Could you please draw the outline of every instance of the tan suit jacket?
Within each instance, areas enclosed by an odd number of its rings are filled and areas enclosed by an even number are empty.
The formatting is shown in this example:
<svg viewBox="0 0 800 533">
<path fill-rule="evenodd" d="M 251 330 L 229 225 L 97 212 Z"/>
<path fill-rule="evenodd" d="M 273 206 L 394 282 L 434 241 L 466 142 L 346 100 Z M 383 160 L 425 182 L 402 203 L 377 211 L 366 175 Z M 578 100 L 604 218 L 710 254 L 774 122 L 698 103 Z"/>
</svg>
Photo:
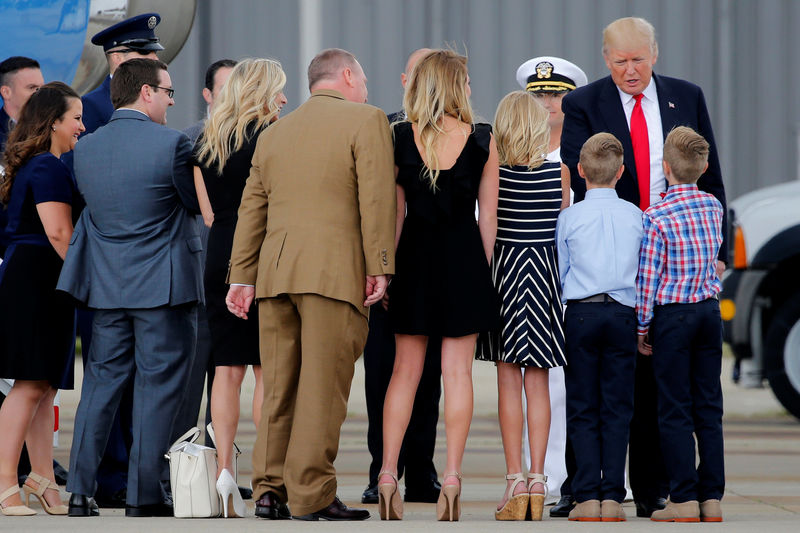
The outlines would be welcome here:
<svg viewBox="0 0 800 533">
<path fill-rule="evenodd" d="M 316 294 L 350 303 L 364 315 L 369 314 L 364 305 L 366 275 L 394 274 L 394 241 L 396 205 L 392 139 L 385 114 L 375 107 L 346 101 L 337 91 L 319 90 L 296 110 L 273 124 L 260 135 L 239 210 L 228 278 L 229 283 L 255 284 L 257 298 L 267 298 L 285 294 Z"/>
</svg>

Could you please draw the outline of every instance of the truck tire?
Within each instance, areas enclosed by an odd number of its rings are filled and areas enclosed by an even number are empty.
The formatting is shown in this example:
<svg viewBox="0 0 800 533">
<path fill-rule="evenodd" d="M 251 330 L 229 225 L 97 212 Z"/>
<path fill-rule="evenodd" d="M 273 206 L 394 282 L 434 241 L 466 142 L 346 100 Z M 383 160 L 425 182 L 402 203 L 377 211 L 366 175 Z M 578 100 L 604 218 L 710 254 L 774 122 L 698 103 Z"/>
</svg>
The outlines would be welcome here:
<svg viewBox="0 0 800 533">
<path fill-rule="evenodd" d="M 778 310 L 772 320 L 767 333 L 765 345 L 765 375 L 769 382 L 774 394 L 779 401 L 791 414 L 800 419 L 800 291 L 791 296 Z"/>
</svg>

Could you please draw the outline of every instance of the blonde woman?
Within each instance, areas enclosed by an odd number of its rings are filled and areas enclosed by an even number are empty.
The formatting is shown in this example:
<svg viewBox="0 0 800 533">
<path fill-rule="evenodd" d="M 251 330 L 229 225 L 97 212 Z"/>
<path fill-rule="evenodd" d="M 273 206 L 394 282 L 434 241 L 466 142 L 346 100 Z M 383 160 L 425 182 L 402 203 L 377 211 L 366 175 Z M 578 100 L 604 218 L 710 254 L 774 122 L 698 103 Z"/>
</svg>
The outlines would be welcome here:
<svg viewBox="0 0 800 533">
<path fill-rule="evenodd" d="M 279 62 L 269 59 L 244 59 L 235 66 L 216 101 L 196 148 L 195 179 L 204 219 L 210 228 L 204 279 L 207 312 L 211 341 L 211 354 L 216 368 L 211 395 L 211 415 L 218 453 L 217 489 L 223 499 L 224 516 L 243 516 L 245 507 L 238 490 L 233 469 L 233 444 L 240 412 L 240 388 L 248 365 L 252 365 L 256 384 L 253 399 L 253 420 L 258 427 L 263 397 L 263 390 L 259 354 L 257 309 L 253 307 L 251 320 L 241 321 L 226 310 L 225 299 L 228 288 L 225 282 L 241 196 L 250 170 L 252 156 L 260 133 L 278 118 L 286 100 L 282 91 L 286 78 Z"/>
<path fill-rule="evenodd" d="M 489 263 L 497 229 L 498 165 L 497 152 L 489 124 L 473 124 L 466 57 L 447 50 L 437 50 L 422 58 L 414 68 L 404 96 L 404 107 L 409 121 L 394 125 L 398 204 L 396 272 L 390 287 L 389 312 L 396 336 L 396 358 L 384 405 L 383 432 L 383 463 L 378 483 L 381 519 L 401 519 L 402 504 L 397 487 L 397 460 L 422 370 L 429 336 L 442 336 L 441 352 L 447 456 L 437 514 L 439 521 L 460 519 L 461 465 L 473 407 L 471 369 L 477 334 L 495 327 L 499 313 L 498 300 L 492 285 Z M 474 215 L 476 199 L 480 210 L 477 222 Z"/>
<path fill-rule="evenodd" d="M 560 286 L 555 254 L 555 227 L 559 211 L 569 205 L 568 175 L 559 162 L 545 160 L 550 136 L 547 110 L 528 92 L 516 91 L 504 96 L 494 118 L 500 165 L 500 195 L 498 209 L 498 230 L 492 265 L 495 286 L 501 299 L 501 324 L 499 329 L 481 337 L 476 358 L 496 362 L 498 379 L 498 411 L 507 469 L 505 494 L 495 513 L 496 520 L 541 520 L 546 490 L 546 478 L 543 474 L 550 422 L 548 370 L 565 364 Z M 521 465 L 523 414 L 521 402 L 523 386 L 525 392 L 532 471 L 523 476 Z"/>
</svg>

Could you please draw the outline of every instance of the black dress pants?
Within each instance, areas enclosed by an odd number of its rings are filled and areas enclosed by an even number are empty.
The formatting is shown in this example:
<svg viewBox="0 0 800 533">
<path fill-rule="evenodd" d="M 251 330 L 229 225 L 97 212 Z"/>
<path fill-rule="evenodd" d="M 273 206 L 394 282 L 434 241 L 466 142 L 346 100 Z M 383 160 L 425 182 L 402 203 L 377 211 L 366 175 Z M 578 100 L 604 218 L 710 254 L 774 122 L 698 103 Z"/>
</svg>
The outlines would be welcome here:
<svg viewBox="0 0 800 533">
<path fill-rule="evenodd" d="M 429 338 L 423 372 L 417 391 L 410 421 L 403 442 L 398 462 L 398 477 L 405 475 L 407 488 L 424 487 L 437 480 L 437 473 L 433 463 L 441 390 L 441 339 Z M 380 305 L 375 305 L 370 309 L 369 332 L 364 352 L 365 388 L 368 418 L 368 448 L 372 458 L 369 470 L 369 486 L 376 484 L 382 462 L 383 444 L 382 428 L 384 400 L 392 373 L 395 356 L 395 341 L 388 312 Z"/>
<path fill-rule="evenodd" d="M 635 502 L 651 504 L 658 498 L 666 498 L 669 494 L 669 480 L 664 463 L 658 426 L 657 396 L 652 357 L 637 352 L 634 391 L 634 409 L 630 428 L 629 451 L 629 480 Z"/>
</svg>

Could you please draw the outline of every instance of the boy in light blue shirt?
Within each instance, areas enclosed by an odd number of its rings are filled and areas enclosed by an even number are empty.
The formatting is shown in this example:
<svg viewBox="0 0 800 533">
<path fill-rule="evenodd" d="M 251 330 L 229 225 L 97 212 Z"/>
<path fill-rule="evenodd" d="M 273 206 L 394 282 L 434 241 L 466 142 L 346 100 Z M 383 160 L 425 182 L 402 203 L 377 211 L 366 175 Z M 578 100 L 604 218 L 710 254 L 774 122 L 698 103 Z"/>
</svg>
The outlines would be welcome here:
<svg viewBox="0 0 800 533">
<path fill-rule="evenodd" d="M 634 378 L 637 344 L 635 305 L 635 287 L 642 236 L 642 212 L 634 205 L 618 197 L 614 188 L 623 171 L 623 147 L 612 134 L 601 133 L 588 138 L 581 151 L 578 172 L 586 180 L 587 192 L 584 200 L 565 210 L 559 215 L 556 230 L 556 241 L 563 302 L 568 304 L 565 312 L 567 415 L 567 433 L 575 452 L 577 469 L 572 487 L 577 504 L 569 516 L 570 521 L 624 521 L 626 517 L 621 505 L 625 495 L 624 471 L 630 421 L 633 413 Z"/>
</svg>

